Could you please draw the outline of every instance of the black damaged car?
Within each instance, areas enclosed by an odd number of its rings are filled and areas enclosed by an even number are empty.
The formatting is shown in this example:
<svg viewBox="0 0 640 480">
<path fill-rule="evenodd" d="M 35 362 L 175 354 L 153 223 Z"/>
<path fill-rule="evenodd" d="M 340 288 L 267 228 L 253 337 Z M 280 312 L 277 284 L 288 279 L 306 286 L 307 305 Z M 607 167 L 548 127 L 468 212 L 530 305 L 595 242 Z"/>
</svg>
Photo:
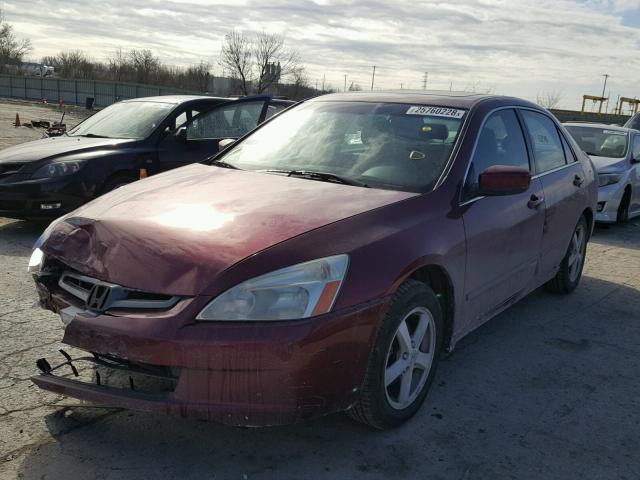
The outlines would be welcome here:
<svg viewBox="0 0 640 480">
<path fill-rule="evenodd" d="M 202 160 L 218 152 L 221 140 L 239 138 L 270 117 L 295 102 L 264 96 L 245 97 L 238 99 L 198 96 L 163 96 L 126 100 L 105 108 L 81 123 L 63 136 L 47 138 L 22 144 L 0 151 L 0 217 L 23 218 L 54 217 L 71 211 L 102 194 L 143 177 Z"/>
</svg>

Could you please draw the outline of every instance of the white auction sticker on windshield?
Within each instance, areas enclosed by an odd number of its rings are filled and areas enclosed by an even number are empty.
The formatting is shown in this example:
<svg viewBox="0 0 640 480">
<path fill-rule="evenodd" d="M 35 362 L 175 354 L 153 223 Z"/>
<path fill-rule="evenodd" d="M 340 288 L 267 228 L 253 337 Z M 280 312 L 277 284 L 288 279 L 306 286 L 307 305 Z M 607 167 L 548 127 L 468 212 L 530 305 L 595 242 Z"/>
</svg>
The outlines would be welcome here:
<svg viewBox="0 0 640 480">
<path fill-rule="evenodd" d="M 464 110 L 457 109 L 445 107 L 425 106 L 412 106 L 407 110 L 406 114 L 411 115 L 426 115 L 459 119 L 462 118 L 466 111 Z"/>
<path fill-rule="evenodd" d="M 626 133 L 622 131 L 610 130 L 603 130 L 603 134 L 608 134 L 615 135 L 626 136 Z"/>
</svg>

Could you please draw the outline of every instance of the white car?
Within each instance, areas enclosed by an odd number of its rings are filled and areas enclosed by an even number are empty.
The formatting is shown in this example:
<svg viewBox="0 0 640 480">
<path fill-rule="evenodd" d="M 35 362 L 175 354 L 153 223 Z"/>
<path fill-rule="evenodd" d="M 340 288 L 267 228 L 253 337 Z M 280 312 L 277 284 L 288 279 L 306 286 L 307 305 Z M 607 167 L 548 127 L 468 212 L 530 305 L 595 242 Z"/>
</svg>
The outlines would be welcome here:
<svg viewBox="0 0 640 480">
<path fill-rule="evenodd" d="M 597 171 L 599 184 L 596 221 L 606 223 L 623 222 L 640 214 L 640 131 L 628 128 L 601 124 L 591 123 L 568 122 L 563 124 L 579 145 L 590 157 Z"/>
</svg>

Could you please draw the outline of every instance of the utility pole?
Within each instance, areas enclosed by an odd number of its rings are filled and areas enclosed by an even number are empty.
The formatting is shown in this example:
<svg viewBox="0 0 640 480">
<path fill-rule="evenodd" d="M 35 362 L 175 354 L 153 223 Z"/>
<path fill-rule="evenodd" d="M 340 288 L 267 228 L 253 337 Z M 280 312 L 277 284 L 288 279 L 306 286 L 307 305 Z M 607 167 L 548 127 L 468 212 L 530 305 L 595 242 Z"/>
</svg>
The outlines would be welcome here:
<svg viewBox="0 0 640 480">
<path fill-rule="evenodd" d="M 344 90 L 342 91 L 346 92 L 347 78 L 347 74 L 344 74 Z"/>
<path fill-rule="evenodd" d="M 323 74 L 322 85 L 322 92 L 326 91 L 325 90 L 325 76 L 326 78 L 325 74 Z"/>
<path fill-rule="evenodd" d="M 403 83 L 400 83 L 400 89 L 403 89 Z"/>
<path fill-rule="evenodd" d="M 602 94 L 602 98 L 604 98 L 605 93 L 606 89 L 607 81 L 610 76 L 610 75 L 605 73 L 605 74 L 601 75 L 604 77 L 604 82 Z"/>
<path fill-rule="evenodd" d="M 428 77 L 428 72 L 424 72 L 423 83 L 423 90 L 425 90 L 427 89 Z"/>
<path fill-rule="evenodd" d="M 373 92 L 375 77 L 376 67 L 374 64 L 373 69 L 372 76 L 371 89 Z"/>
</svg>

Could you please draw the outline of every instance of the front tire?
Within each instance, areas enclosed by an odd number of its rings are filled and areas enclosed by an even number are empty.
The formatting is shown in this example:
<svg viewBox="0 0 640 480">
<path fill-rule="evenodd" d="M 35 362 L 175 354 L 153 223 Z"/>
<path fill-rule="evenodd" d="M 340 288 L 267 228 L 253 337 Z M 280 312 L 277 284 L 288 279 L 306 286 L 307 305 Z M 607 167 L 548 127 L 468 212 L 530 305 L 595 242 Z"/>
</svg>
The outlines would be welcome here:
<svg viewBox="0 0 640 480">
<path fill-rule="evenodd" d="M 586 249 L 588 238 L 588 224 L 584 216 L 581 216 L 573 232 L 570 243 L 565 256 L 555 277 L 549 282 L 546 285 L 547 290 L 553 293 L 564 294 L 568 294 L 575 290 L 579 283 L 582 275 L 586 254 Z"/>
<path fill-rule="evenodd" d="M 622 199 L 618 208 L 616 222 L 620 224 L 621 223 L 625 223 L 629 218 L 629 211 L 631 200 L 631 192 L 628 186 L 623 195 Z"/>
<path fill-rule="evenodd" d="M 409 280 L 402 284 L 392 298 L 389 307 L 381 324 L 371 356 L 360 399 L 348 412 L 351 417 L 357 421 L 378 429 L 386 429 L 400 425 L 416 413 L 424 401 L 434 377 L 443 340 L 443 318 L 441 306 L 435 294 L 426 284 L 413 280 Z"/>
</svg>

